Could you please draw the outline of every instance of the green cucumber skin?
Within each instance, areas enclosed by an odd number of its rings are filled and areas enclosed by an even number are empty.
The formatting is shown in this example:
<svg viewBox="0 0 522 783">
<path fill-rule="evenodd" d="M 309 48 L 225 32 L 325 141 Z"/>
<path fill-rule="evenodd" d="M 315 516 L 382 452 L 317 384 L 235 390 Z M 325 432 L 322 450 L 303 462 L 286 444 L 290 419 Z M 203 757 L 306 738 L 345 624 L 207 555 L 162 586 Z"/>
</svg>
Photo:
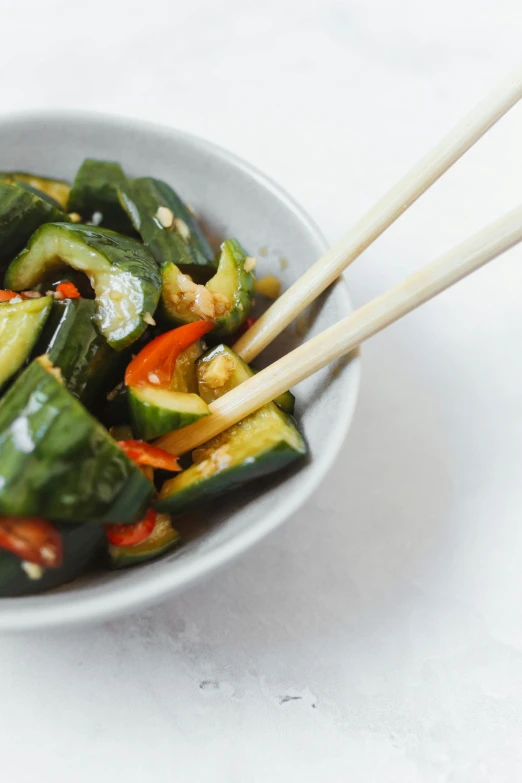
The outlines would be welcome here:
<svg viewBox="0 0 522 783">
<path fill-rule="evenodd" d="M 167 261 L 182 267 L 193 266 L 217 266 L 213 250 L 198 223 L 174 190 L 164 182 L 150 177 L 128 180 L 120 188 L 119 195 L 120 201 L 138 232 L 160 266 Z M 190 239 L 186 243 L 177 232 L 164 228 L 155 217 L 159 207 L 165 207 L 171 210 L 175 218 L 183 220 L 190 232 Z"/>
<path fill-rule="evenodd" d="M 18 372 L 29 357 L 34 345 L 38 338 L 51 311 L 52 301 L 48 296 L 37 299 L 24 300 L 16 304 L 4 303 L 0 304 L 0 321 L 5 320 L 5 329 L 11 333 L 0 341 L 0 389 Z M 12 342 L 13 338 L 15 342 L 13 346 Z"/>
<path fill-rule="evenodd" d="M 53 197 L 22 180 L 11 179 L 11 183 L 24 190 L 36 196 L 46 202 L 51 206 L 61 212 L 62 211 L 61 206 Z M 2 180 L 5 182 L 9 182 L 9 180 Z"/>
<path fill-rule="evenodd" d="M 59 222 L 69 220 L 67 215 L 38 196 L 15 184 L 0 182 L 0 268 L 5 267 L 25 246 L 34 232 L 43 224 L 50 222 Z"/>
<path fill-rule="evenodd" d="M 45 241 L 47 232 L 58 230 L 70 236 L 71 240 L 82 242 L 104 257 L 110 265 L 130 274 L 139 280 L 143 298 L 142 309 L 138 317 L 129 326 L 129 331 L 121 338 L 111 338 L 110 334 L 105 336 L 110 346 L 116 350 L 122 350 L 137 340 L 147 328 L 148 324 L 143 318 L 145 313 L 153 314 L 157 307 L 161 290 L 161 276 L 152 256 L 146 248 L 137 240 L 123 236 L 111 230 L 76 224 L 49 223 L 34 233 L 27 247 L 9 265 L 5 278 L 5 285 L 15 291 L 35 286 L 48 275 L 48 270 L 41 269 L 41 275 L 24 276 L 24 260 L 38 242 Z M 67 264 L 63 261 L 63 268 L 67 268 Z"/>
<path fill-rule="evenodd" d="M 134 228 L 129 218 L 119 202 L 118 189 L 125 184 L 126 178 L 119 163 L 85 159 L 77 173 L 69 195 L 67 207 L 67 212 L 79 214 L 84 222 L 90 221 L 94 213 L 99 212 L 102 216 L 101 225 L 120 233 L 134 235 Z"/>
<path fill-rule="evenodd" d="M 11 553 L 0 550 L 0 598 L 38 594 L 61 586 L 74 580 L 84 572 L 103 551 L 105 540 L 104 526 L 86 523 L 78 525 L 56 525 L 60 530 L 63 542 L 63 564 L 58 568 L 45 570 L 41 578 L 37 580 L 31 580 L 22 568 L 20 559 Z"/>
<path fill-rule="evenodd" d="M 46 354 L 54 366 L 59 367 L 68 390 L 91 411 L 116 382 L 118 374 L 123 368 L 123 362 L 127 357 L 111 349 L 104 338 L 98 331 L 93 320 L 96 313 L 96 305 L 93 300 L 81 299 L 73 299 L 64 301 L 54 301 L 51 312 L 38 342 L 33 352 L 34 357 Z"/>
<path fill-rule="evenodd" d="M 130 523 L 142 518 L 154 488 L 136 466 L 122 451 L 100 423 L 90 415 L 76 398 L 36 360 L 19 377 L 0 402 L 0 516 L 40 516 L 48 519 L 75 522 L 91 521 L 111 523 Z"/>
<path fill-rule="evenodd" d="M 152 440 L 173 431 L 189 425 L 204 417 L 204 414 L 193 414 L 186 412 L 168 410 L 149 403 L 141 399 L 129 387 L 128 399 L 131 427 L 136 437 L 147 441 Z"/>
<path fill-rule="evenodd" d="M 295 397 L 291 391 L 287 390 L 272 401 L 285 413 L 293 417 L 295 410 Z"/>
<path fill-rule="evenodd" d="M 0 173 L 0 181 L 18 185 L 28 185 L 40 194 L 47 199 L 51 199 L 54 204 L 57 204 L 60 210 L 65 211 L 67 206 L 68 197 L 70 190 L 70 184 L 66 181 L 21 171 L 4 171 Z"/>
<path fill-rule="evenodd" d="M 154 500 L 153 505 L 156 510 L 173 514 L 213 501 L 217 496 L 224 495 L 241 487 L 246 483 L 284 469 L 296 460 L 296 452 L 286 442 L 282 441 L 257 457 L 251 457 L 249 462 L 234 466 L 227 470 L 223 470 L 209 478 L 198 481 L 171 496 Z"/>
</svg>

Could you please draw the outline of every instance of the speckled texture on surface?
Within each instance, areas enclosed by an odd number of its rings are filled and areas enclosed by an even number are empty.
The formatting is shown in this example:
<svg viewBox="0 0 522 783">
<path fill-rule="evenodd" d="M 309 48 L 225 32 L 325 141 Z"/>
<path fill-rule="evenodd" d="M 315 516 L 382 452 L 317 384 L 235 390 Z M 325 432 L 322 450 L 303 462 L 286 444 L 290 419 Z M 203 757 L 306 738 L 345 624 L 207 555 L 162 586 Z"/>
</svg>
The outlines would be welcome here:
<svg viewBox="0 0 522 783">
<path fill-rule="evenodd" d="M 522 482 L 522 316 L 522 249 L 518 247 L 366 346 L 360 405 L 341 459 L 304 511 L 229 568 L 169 604 L 99 629 L 0 639 L 2 776 L 17 783 L 107 780 L 216 783 L 342 783 L 511 783 L 522 779 Z M 296 196 L 333 241 L 520 58 L 520 7 L 514 0 L 441 2 L 318 0 L 267 0 L 254 8 L 238 0 L 184 4 L 128 1 L 126 16 L 113 0 L 93 0 L 89 13 L 74 3 L 20 3 L 3 15 L 2 73 L 17 73 L 2 84 L 2 109 L 68 105 L 140 115 L 208 136 L 258 165 Z M 517 107 L 348 272 L 351 292 L 359 305 L 520 201 L 522 107 Z"/>
</svg>

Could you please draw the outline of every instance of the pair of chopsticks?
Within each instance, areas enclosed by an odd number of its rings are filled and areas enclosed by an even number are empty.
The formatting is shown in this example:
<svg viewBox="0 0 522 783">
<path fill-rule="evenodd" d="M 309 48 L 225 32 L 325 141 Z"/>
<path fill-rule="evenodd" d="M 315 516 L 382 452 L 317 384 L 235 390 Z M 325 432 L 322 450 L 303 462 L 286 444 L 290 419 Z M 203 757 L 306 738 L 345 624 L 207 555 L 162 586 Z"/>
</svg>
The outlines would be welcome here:
<svg viewBox="0 0 522 783">
<path fill-rule="evenodd" d="M 521 205 L 411 276 L 269 366 L 210 405 L 211 415 L 189 426 L 161 437 L 156 443 L 171 453 L 180 455 L 202 444 L 269 402 L 283 392 L 354 349 L 367 339 L 451 286 L 522 240 L 522 207 Z M 318 296 L 376 239 L 511 108 L 522 98 L 522 68 L 521 66 L 480 103 L 375 205 L 340 241 L 326 252 L 299 280 L 294 283 L 234 345 L 234 350 L 247 362 L 251 361 Z"/>
</svg>

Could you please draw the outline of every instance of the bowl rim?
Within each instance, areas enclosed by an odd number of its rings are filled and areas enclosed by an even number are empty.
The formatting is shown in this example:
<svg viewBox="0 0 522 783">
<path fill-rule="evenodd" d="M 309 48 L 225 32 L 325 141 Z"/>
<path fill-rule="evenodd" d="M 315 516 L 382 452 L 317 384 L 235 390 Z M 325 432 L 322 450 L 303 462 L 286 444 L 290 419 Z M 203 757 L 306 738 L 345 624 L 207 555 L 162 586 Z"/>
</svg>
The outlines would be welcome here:
<svg viewBox="0 0 522 783">
<path fill-rule="evenodd" d="M 350 380 L 346 382 L 338 423 L 326 449 L 314 462 L 314 469 L 303 492 L 291 494 L 267 514 L 224 543 L 192 560 L 178 561 L 176 568 L 159 572 L 144 572 L 134 585 L 124 582 L 104 587 L 105 591 L 81 597 L 75 596 L 67 589 L 42 595 L 0 599 L 0 631 L 26 631 L 101 622 L 140 610 L 186 588 L 225 565 L 259 541 L 298 511 L 321 483 L 340 451 L 354 416 L 360 386 L 361 366 L 360 354 L 356 351 L 351 362 Z M 39 124 L 52 121 L 97 123 L 124 132 L 135 128 L 145 133 L 162 134 L 189 142 L 194 146 L 233 165 L 255 181 L 283 204 L 297 219 L 316 248 L 318 257 L 327 249 L 328 245 L 324 236 L 312 218 L 282 187 L 250 163 L 221 146 L 193 134 L 161 124 L 124 115 L 82 110 L 51 109 L 47 110 L 25 110 L 0 116 L 0 135 L 4 128 L 21 123 Z M 354 309 L 345 279 L 341 276 L 336 286 L 347 314 Z"/>
</svg>

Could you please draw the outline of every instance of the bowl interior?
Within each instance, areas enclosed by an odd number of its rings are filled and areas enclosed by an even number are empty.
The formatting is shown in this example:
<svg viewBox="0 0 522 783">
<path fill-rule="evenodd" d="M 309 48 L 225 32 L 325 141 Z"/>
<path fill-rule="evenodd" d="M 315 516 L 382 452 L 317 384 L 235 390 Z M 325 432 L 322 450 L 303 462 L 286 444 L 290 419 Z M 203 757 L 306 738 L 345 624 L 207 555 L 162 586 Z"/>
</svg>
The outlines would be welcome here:
<svg viewBox="0 0 522 783">
<path fill-rule="evenodd" d="M 198 214 L 216 246 L 222 238 L 236 236 L 251 254 L 257 256 L 259 275 L 272 273 L 280 277 L 286 288 L 324 251 L 324 240 L 304 212 L 272 182 L 238 158 L 213 145 L 176 131 L 121 118 L 65 113 L 37 113 L 0 120 L 0 170 L 26 170 L 71 180 L 84 157 L 92 157 L 119 161 L 128 175 L 160 177 L 173 185 Z M 337 454 L 350 423 L 356 400 L 360 367 L 357 355 L 323 371 L 297 386 L 297 418 L 310 447 L 310 459 L 299 468 L 252 484 L 205 511 L 205 515 L 191 514 L 176 521 L 187 541 L 184 546 L 156 561 L 127 571 L 94 573 L 55 592 L 28 598 L 4 599 L 0 602 L 0 628 L 22 629 L 104 619 L 151 602 L 189 583 L 248 547 L 297 509 L 316 487 Z M 352 309 L 345 284 L 341 281 L 319 300 L 263 354 L 258 363 L 260 367 L 340 319 Z"/>
</svg>

